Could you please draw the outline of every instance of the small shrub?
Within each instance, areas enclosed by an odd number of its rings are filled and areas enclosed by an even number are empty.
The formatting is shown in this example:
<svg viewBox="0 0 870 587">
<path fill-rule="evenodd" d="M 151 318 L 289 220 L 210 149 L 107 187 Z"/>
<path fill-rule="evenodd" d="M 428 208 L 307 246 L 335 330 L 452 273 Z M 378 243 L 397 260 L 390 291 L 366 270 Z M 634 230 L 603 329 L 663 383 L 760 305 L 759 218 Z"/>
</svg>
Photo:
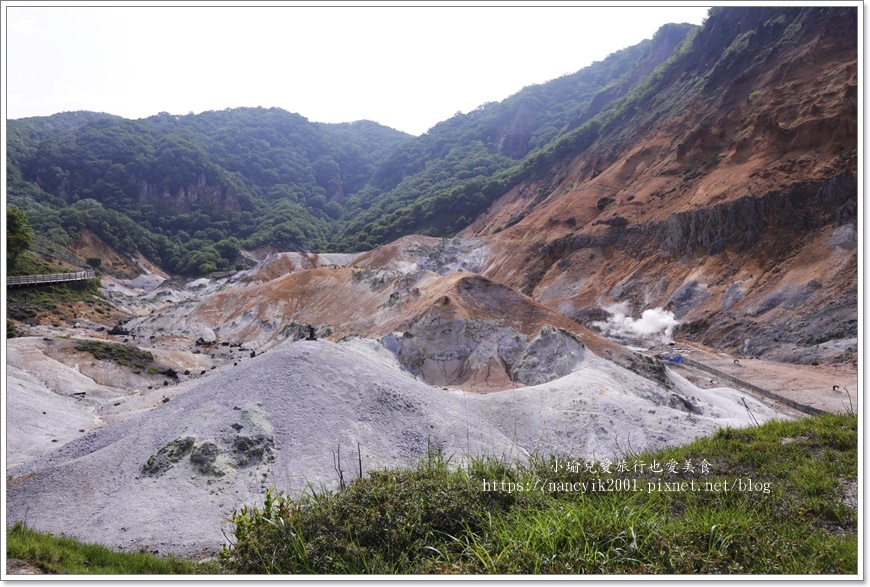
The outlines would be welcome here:
<svg viewBox="0 0 870 587">
<path fill-rule="evenodd" d="M 154 358 L 151 353 L 131 346 L 121 344 L 98 341 L 80 341 L 75 344 L 75 349 L 88 352 L 96 358 L 100 360 L 110 360 L 123 366 L 140 368 L 146 364 L 151 363 Z M 157 367 L 149 367 L 149 372 L 153 369 L 158 373 Z"/>
<path fill-rule="evenodd" d="M 719 153 L 712 158 L 709 165 L 714 166 L 718 165 L 721 161 L 727 157 L 727 155 L 723 153 Z"/>
<path fill-rule="evenodd" d="M 484 532 L 489 516 L 502 511 L 522 498 L 519 494 L 478 491 L 478 482 L 465 474 L 450 471 L 440 451 L 432 450 L 415 469 L 402 471 L 388 470 L 372 472 L 368 478 L 358 478 L 339 493 L 316 493 L 297 499 L 267 491 L 263 509 L 244 507 L 233 515 L 235 543 L 225 548 L 221 555 L 222 564 L 229 572 L 254 573 L 385 573 L 408 572 L 430 555 L 429 546 L 444 542 L 445 537 Z"/>
<path fill-rule="evenodd" d="M 685 172 L 682 177 L 682 181 L 688 181 L 705 175 L 705 172 L 699 169 L 694 168 Z"/>
<path fill-rule="evenodd" d="M 622 455 L 629 462 L 711 463 L 710 474 L 635 472 L 629 475 L 641 490 L 626 491 L 577 489 L 578 485 L 623 478 L 583 469 L 583 462 L 569 457 L 532 456 L 523 464 L 490 457 L 474 458 L 459 468 L 451 468 L 438 451 L 432 451 L 412 470 L 381 470 L 356 480 L 337 492 L 320 491 L 293 498 L 268 490 L 262 509 L 244 507 L 232 515 L 234 539 L 219 556 L 224 570 L 237 573 L 402 574 L 436 573 L 559 574 L 853 574 L 857 572 L 857 508 L 841 503 L 841 485 L 857 482 L 857 417 L 826 415 L 794 421 L 771 421 L 761 426 L 738 429 L 729 428 L 685 446 Z M 666 481 L 686 486 L 691 480 L 692 490 L 667 488 Z"/>
</svg>

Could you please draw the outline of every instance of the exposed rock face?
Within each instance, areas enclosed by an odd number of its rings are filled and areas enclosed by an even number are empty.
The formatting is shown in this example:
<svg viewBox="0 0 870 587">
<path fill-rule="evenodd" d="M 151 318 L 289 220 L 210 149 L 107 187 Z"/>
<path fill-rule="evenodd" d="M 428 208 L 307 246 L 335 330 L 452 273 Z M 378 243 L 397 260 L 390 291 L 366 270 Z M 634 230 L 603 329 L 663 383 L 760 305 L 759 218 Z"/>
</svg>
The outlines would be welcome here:
<svg viewBox="0 0 870 587">
<path fill-rule="evenodd" d="M 812 352 L 794 352 L 794 345 L 817 344 L 837 337 L 855 337 L 855 307 L 847 314 L 843 299 L 856 300 L 856 271 L 854 254 L 856 245 L 857 177 L 843 173 L 828 181 L 802 183 L 758 197 L 745 197 L 670 215 L 667 220 L 609 227 L 606 231 L 568 236 L 528 246 L 524 264 L 509 281 L 525 288 L 525 292 L 572 316 L 605 298 L 632 303 L 635 313 L 651 307 L 667 307 L 683 322 L 703 322 L 705 327 L 694 331 L 706 343 L 753 355 L 765 354 L 788 360 L 814 361 Z M 798 336 L 792 321 L 794 312 L 809 316 Z M 598 257 L 612 260 L 604 269 L 595 261 Z M 827 359 L 849 357 L 838 351 Z M 750 346 L 743 343 L 746 337 L 755 340 Z M 827 308 L 815 313 L 810 308 Z"/>
<path fill-rule="evenodd" d="M 216 444 L 209 441 L 207 441 L 193 448 L 190 458 L 191 465 L 201 474 L 208 475 L 223 476 L 224 472 L 219 468 L 215 464 L 218 457 L 222 452 Z"/>
<path fill-rule="evenodd" d="M 853 9 L 767 8 L 743 11 L 716 10 L 676 62 L 679 66 L 655 76 L 656 91 L 628 105 L 599 127 L 584 127 L 591 138 L 569 150 L 550 168 L 506 193 L 460 235 L 485 237 L 489 253 L 483 274 L 570 316 L 613 302 L 627 302 L 635 316 L 649 308 L 669 306 L 697 340 L 735 350 L 813 361 L 809 341 L 839 339 L 848 350 L 857 307 L 848 314 L 842 300 L 857 300 L 857 12 Z M 796 312 L 808 318 L 799 328 L 794 322 Z M 828 358 L 849 356 L 832 350 Z"/>
<path fill-rule="evenodd" d="M 401 365 L 410 372 L 435 385 L 468 386 L 484 389 L 495 389 L 511 385 L 535 385 L 555 380 L 570 373 L 582 363 L 585 355 L 585 346 L 565 330 L 545 326 L 536 337 L 529 337 L 511 328 L 497 326 L 487 322 L 457 318 L 446 320 L 442 317 L 430 314 L 413 326 L 413 331 L 398 335 L 392 334 L 382 338 L 382 344 L 397 356 Z"/>
<path fill-rule="evenodd" d="M 159 450 L 156 454 L 151 456 L 141 469 L 142 474 L 148 476 L 158 476 L 164 473 L 180 461 L 180 459 L 190 453 L 194 446 L 194 438 L 190 437 L 186 437 L 173 440 Z"/>
<path fill-rule="evenodd" d="M 489 263 L 489 251 L 483 239 L 436 238 L 413 235 L 399 239 L 389 244 L 359 256 L 355 261 L 355 265 L 386 270 L 395 270 L 409 273 L 419 270 L 429 271 L 442 275 L 457 271 L 466 271 L 474 273 L 482 273 Z"/>
<path fill-rule="evenodd" d="M 275 442 L 272 436 L 262 434 L 258 434 L 253 436 L 246 436 L 240 435 L 235 438 L 232 445 L 232 451 L 234 455 L 236 465 L 240 467 L 247 467 L 259 464 L 271 458 L 271 452 Z"/>
<path fill-rule="evenodd" d="M 509 125 L 502 129 L 498 142 L 498 148 L 500 152 L 507 156 L 515 159 L 519 159 L 525 156 L 528 151 L 528 145 L 531 138 L 535 113 L 527 104 L 523 103 L 517 109 Z"/>
<path fill-rule="evenodd" d="M 215 186 L 207 185 L 206 178 L 203 173 L 198 179 L 197 183 L 183 187 L 173 194 L 166 188 L 162 188 L 148 182 L 140 182 L 138 189 L 138 200 L 140 205 L 154 205 L 170 208 L 182 213 L 189 212 L 195 207 L 203 207 L 216 212 L 237 212 L 241 210 L 240 203 L 234 188 L 230 185 L 226 186 Z"/>
<path fill-rule="evenodd" d="M 569 333 L 563 330 L 550 327 L 545 327 L 535 339 L 523 350 L 521 355 L 511 370 L 511 379 L 522 385 L 536 385 L 548 382 L 564 376 L 573 371 L 583 360 L 585 356 L 585 346 Z"/>
<path fill-rule="evenodd" d="M 511 329 L 498 327 L 479 321 L 429 315 L 415 325 L 412 332 L 406 332 L 400 335 L 391 334 L 382 339 L 382 344 L 389 350 L 395 353 L 401 365 L 410 372 L 433 384 L 442 386 L 463 385 L 482 372 L 483 383 L 508 383 L 506 366 L 502 356 L 512 347 L 520 348 L 524 337 Z"/>
<path fill-rule="evenodd" d="M 479 239 L 445 239 L 410 237 L 361 257 L 333 258 L 355 263 L 344 267 L 318 265 L 328 257 L 304 256 L 294 260 L 282 256 L 268 257 L 260 266 L 237 276 L 234 287 L 208 286 L 197 303 L 179 301 L 149 316 L 133 319 L 126 325 L 131 335 L 144 336 L 147 331 L 188 340 L 204 353 L 211 354 L 214 348 L 234 348 L 241 344 L 258 354 L 287 341 L 358 336 L 382 341 L 406 370 L 433 384 L 485 391 L 493 391 L 560 378 L 582 363 L 586 346 L 597 354 L 607 351 L 615 362 L 629 364 L 625 351 L 562 315 L 509 288 L 474 273 L 454 269 L 486 266 L 487 252 Z M 547 353 L 560 354 L 562 358 L 548 357 Z"/>
<path fill-rule="evenodd" d="M 743 252 L 757 244 L 766 231 L 775 231 L 781 237 L 788 234 L 801 235 L 829 224 L 840 225 L 854 219 L 857 214 L 857 176 L 841 175 L 829 181 L 794 185 L 786 191 L 773 191 L 760 198 L 746 197 L 709 207 L 674 214 L 668 220 L 660 245 L 668 254 L 679 257 L 699 252 L 711 255 L 723 252 L 728 244 L 737 252 Z"/>
<path fill-rule="evenodd" d="M 77 236 L 69 245 L 70 249 L 83 259 L 91 257 L 97 257 L 101 258 L 100 272 L 122 278 L 134 278 L 142 274 L 147 266 L 154 267 L 138 254 L 131 259 L 120 255 L 88 228 L 82 228 Z"/>
<path fill-rule="evenodd" d="M 336 202 L 342 205 L 346 202 L 346 196 L 343 185 L 338 177 L 329 180 L 325 188 L 327 200 Z"/>
</svg>

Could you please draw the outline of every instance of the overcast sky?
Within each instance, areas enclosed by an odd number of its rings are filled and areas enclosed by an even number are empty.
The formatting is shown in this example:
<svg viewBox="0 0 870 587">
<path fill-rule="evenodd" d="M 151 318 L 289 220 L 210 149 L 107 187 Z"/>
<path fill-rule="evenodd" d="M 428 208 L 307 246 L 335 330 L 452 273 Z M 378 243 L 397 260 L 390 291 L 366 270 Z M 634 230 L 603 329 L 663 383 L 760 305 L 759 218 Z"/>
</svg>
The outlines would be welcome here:
<svg viewBox="0 0 870 587">
<path fill-rule="evenodd" d="M 78 110 L 106 112 L 129 118 L 142 118 L 164 111 L 177 115 L 236 107 L 279 107 L 319 122 L 345 122 L 367 119 L 416 135 L 459 111 L 467 112 L 488 101 L 500 101 L 524 87 L 572 73 L 619 50 L 651 37 L 661 25 L 673 22 L 701 23 L 709 8 L 703 6 L 594 8 L 576 3 L 547 7 L 512 5 L 493 7 L 399 7 L 275 6 L 261 7 L 219 6 L 184 8 L 167 6 L 67 7 L 63 5 L 42 7 L 12 2 L 4 3 L 6 39 L 6 116 L 12 119 Z"/>
</svg>

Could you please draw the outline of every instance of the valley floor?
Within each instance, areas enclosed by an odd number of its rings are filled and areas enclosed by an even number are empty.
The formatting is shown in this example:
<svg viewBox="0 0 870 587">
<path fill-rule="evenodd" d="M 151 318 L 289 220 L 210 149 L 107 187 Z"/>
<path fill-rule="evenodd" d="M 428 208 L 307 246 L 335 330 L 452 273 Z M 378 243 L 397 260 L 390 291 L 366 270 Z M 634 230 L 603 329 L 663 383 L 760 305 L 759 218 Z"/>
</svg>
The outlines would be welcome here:
<svg viewBox="0 0 870 587">
<path fill-rule="evenodd" d="M 693 343 L 677 341 L 676 347 L 687 357 L 732 376 L 794 401 L 826 412 L 837 413 L 857 410 L 858 373 L 856 367 L 842 364 L 830 365 L 819 364 L 815 365 L 787 364 L 755 358 L 737 357 Z M 706 388 L 721 385 L 716 377 L 681 366 L 673 367 L 699 387 Z M 778 402 L 759 396 L 763 401 L 787 413 L 800 413 Z"/>
<path fill-rule="evenodd" d="M 480 454 L 526 460 L 540 454 L 561 454 L 583 459 L 601 459 L 684 444 L 720 429 L 800 416 L 798 412 L 717 379 L 674 364 L 659 373 L 651 360 L 581 332 L 585 344 L 556 328 L 528 338 L 523 368 L 533 384 L 501 384 L 500 391 L 473 392 L 485 379 L 469 379 L 466 385 L 434 384 L 428 380 L 436 370 L 412 372 L 393 342 L 354 335 L 307 341 L 299 336 L 262 343 L 274 327 L 259 321 L 259 343 L 219 341 L 203 321 L 212 300 L 228 291 L 227 281 L 203 280 L 184 285 L 143 278 L 134 283 L 113 282 L 109 299 L 135 317 L 131 331 L 111 335 L 104 325 L 88 320 L 35 324 L 7 343 L 7 516 L 10 523 L 25 519 L 37 529 L 79 537 L 129 551 L 144 549 L 195 557 L 214 554 L 225 544 L 221 537 L 234 510 L 258 504 L 270 486 L 297 493 L 311 488 L 334 487 L 385 468 L 410 467 L 434 447 L 460 464 Z M 677 342 L 668 349 L 781 395 L 825 411 L 849 412 L 846 388 L 856 400 L 856 371 L 846 366 L 782 365 L 756 359 L 738 359 L 713 350 Z M 500 344 L 518 345 L 520 331 L 474 323 L 464 311 L 491 312 L 470 294 L 480 293 L 517 308 L 509 317 L 550 316 L 500 287 L 461 276 L 434 305 L 455 312 L 437 327 L 502 337 Z M 376 291 L 383 274 L 361 272 L 364 291 Z M 549 359 L 563 348 L 576 355 L 567 369 Z M 399 332 L 397 340 L 427 342 L 425 329 L 415 336 Z M 423 275 L 420 292 L 440 281 L 435 273 Z M 185 328 L 212 334 L 210 340 L 197 339 Z M 140 363 L 133 349 L 150 354 L 152 362 Z M 626 366 L 612 360 L 622 351 L 632 362 Z M 239 283 L 243 297 L 260 286 Z M 449 353 L 452 342 L 441 341 L 437 353 Z M 98 358 L 89 348 L 109 353 L 112 358 Z M 548 369 L 564 370 L 537 380 Z M 405 273 L 388 277 L 401 283 Z M 377 311 L 393 311 L 389 302 Z"/>
</svg>

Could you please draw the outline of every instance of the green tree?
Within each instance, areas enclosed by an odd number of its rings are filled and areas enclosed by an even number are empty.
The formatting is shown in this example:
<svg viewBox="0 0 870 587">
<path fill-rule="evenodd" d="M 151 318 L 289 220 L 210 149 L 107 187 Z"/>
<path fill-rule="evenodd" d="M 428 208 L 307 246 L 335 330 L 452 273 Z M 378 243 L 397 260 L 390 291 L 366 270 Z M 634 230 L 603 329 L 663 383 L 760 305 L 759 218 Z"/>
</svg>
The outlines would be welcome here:
<svg viewBox="0 0 870 587">
<path fill-rule="evenodd" d="M 235 261 L 240 253 L 240 241 L 235 237 L 230 237 L 230 238 L 219 240 L 214 246 L 222 258 L 230 262 Z"/>
<path fill-rule="evenodd" d="M 15 207 L 7 206 L 7 264 L 10 271 L 14 268 L 19 257 L 30 245 L 34 233 L 30 227 L 27 215 L 22 211 Z"/>
</svg>

